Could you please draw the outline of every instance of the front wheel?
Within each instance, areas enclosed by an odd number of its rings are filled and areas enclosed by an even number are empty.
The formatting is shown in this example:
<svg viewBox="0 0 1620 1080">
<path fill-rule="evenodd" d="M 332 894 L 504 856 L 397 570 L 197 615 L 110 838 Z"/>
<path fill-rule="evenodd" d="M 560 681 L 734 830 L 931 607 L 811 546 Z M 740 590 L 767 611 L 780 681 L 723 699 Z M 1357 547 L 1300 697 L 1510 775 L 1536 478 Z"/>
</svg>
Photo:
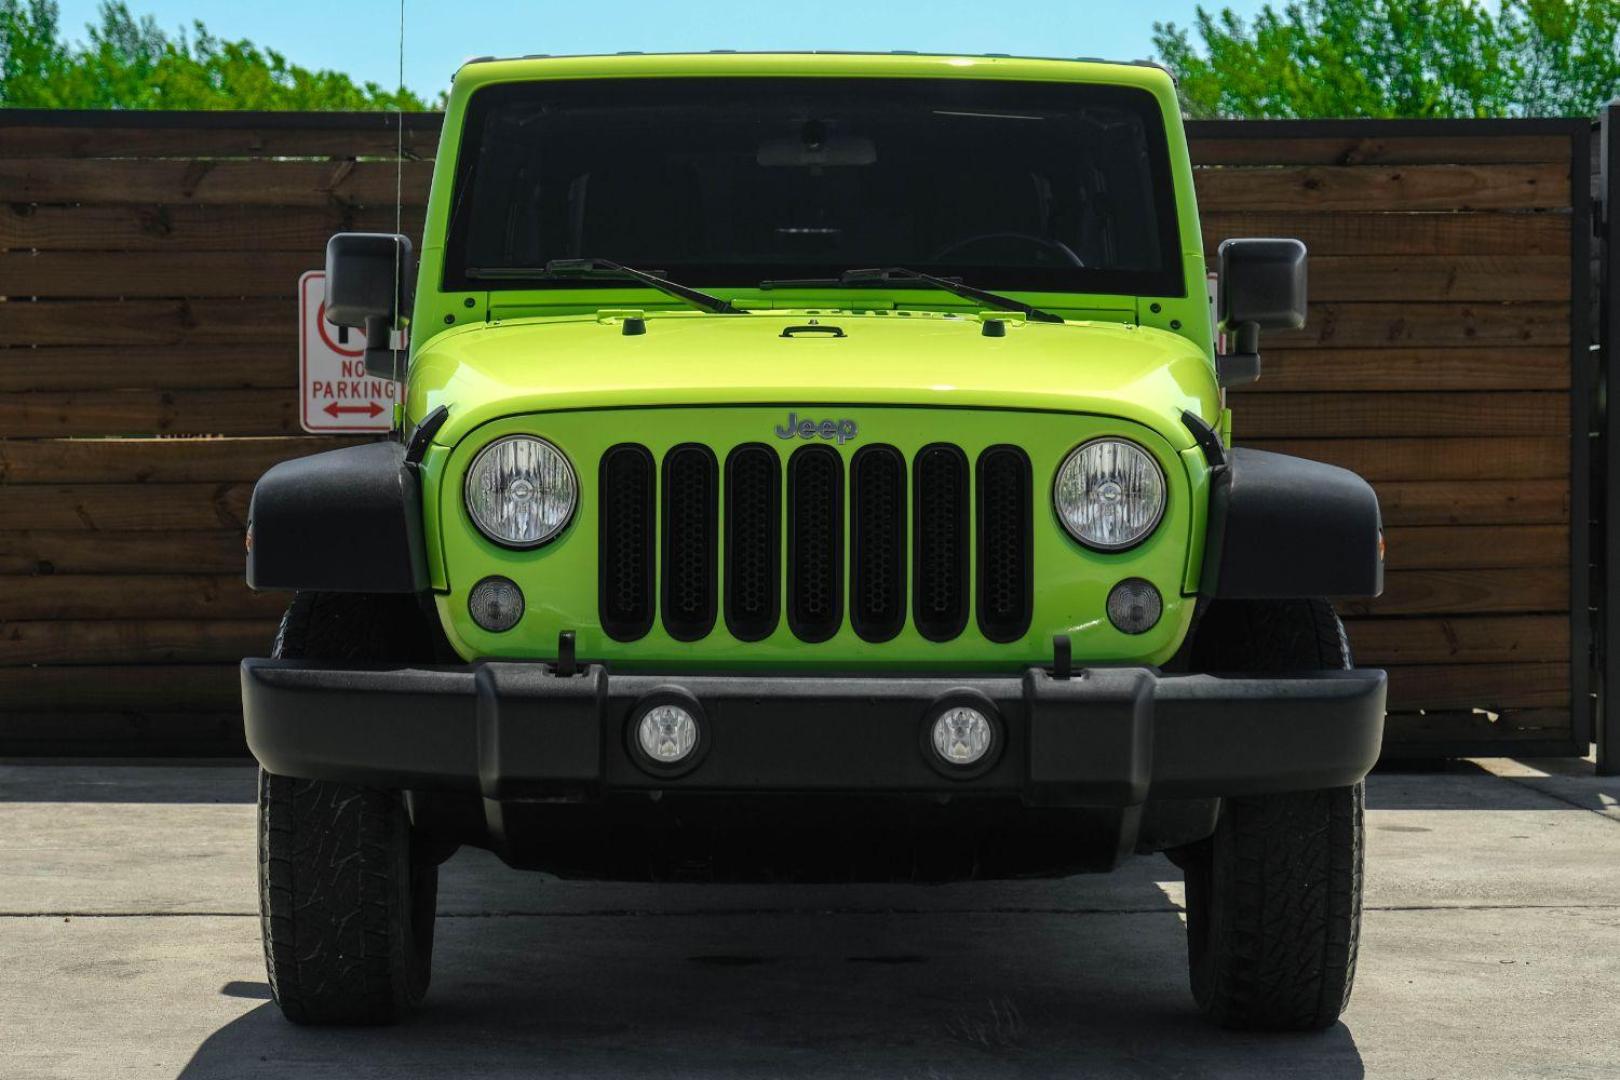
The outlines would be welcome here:
<svg viewBox="0 0 1620 1080">
<path fill-rule="evenodd" d="M 1227 800 L 1215 835 L 1187 860 L 1185 869 L 1189 959 L 1192 990 L 1200 1009 L 1221 1026 L 1243 1029 L 1314 1030 L 1332 1026 L 1346 1006 L 1352 989 L 1360 928 L 1362 893 L 1362 785 L 1345 788 Z"/>
<path fill-rule="evenodd" d="M 1174 854 L 1185 873 L 1189 961 L 1193 994 L 1202 1012 L 1223 1026 L 1237 1029 L 1316 1030 L 1335 1024 L 1352 992 L 1360 932 L 1363 894 L 1364 787 L 1361 783 L 1343 788 L 1225 799 L 1214 836 Z M 1328 602 L 1310 601 L 1216 603 L 1200 625 L 1193 658 L 1198 670 L 1281 673 L 1351 667 L 1350 652 L 1342 625 Z"/>
<path fill-rule="evenodd" d="M 413 854 L 409 825 L 400 795 L 331 782 L 285 778 L 260 771 L 259 793 L 261 918 L 269 983 L 276 1003 L 291 1021 L 310 1024 L 377 1024 L 394 1022 L 423 999 L 429 980 L 437 886 L 437 868 Z"/>
<path fill-rule="evenodd" d="M 326 781 L 290 778 L 261 771 L 258 802 L 261 923 L 269 982 L 275 1002 L 291 1021 L 312 1024 L 378 1024 L 396 1021 L 423 998 L 429 981 L 437 890 L 437 865 L 419 850 L 401 793 Z M 337 661 L 408 661 L 431 657 L 431 637 L 410 597 L 298 593 L 284 616 L 273 651 L 274 657 Z"/>
</svg>

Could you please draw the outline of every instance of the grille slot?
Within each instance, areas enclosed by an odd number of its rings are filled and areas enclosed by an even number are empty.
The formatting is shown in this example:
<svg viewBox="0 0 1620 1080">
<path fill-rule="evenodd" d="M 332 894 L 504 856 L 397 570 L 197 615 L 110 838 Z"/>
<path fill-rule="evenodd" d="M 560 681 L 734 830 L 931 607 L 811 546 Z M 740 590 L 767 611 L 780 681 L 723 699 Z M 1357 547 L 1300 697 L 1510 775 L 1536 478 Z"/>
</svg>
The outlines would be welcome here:
<svg viewBox="0 0 1620 1080">
<path fill-rule="evenodd" d="M 991 446 L 980 455 L 977 465 L 977 519 L 978 537 L 976 613 L 981 634 L 993 642 L 1011 642 L 1027 633 L 1032 616 L 1033 582 L 1031 468 L 1027 455 L 1016 446 Z"/>
<path fill-rule="evenodd" d="M 607 450 L 601 458 L 599 492 L 599 618 L 604 632 L 618 641 L 638 640 L 651 628 L 654 611 L 654 538 L 655 506 L 654 463 L 651 453 L 643 446 L 622 443 Z"/>
<path fill-rule="evenodd" d="M 684 444 L 670 450 L 664 460 L 663 474 L 662 543 L 663 559 L 661 608 L 664 628 L 674 639 L 686 641 L 701 639 L 713 630 L 716 612 L 717 545 L 718 535 L 718 473 L 714 452 L 699 444 Z"/>
<path fill-rule="evenodd" d="M 843 464 L 837 452 L 826 446 L 805 446 L 794 453 L 788 464 L 788 622 L 795 636 L 807 642 L 825 641 L 836 633 L 842 621 Z"/>
<path fill-rule="evenodd" d="M 920 635 L 938 642 L 958 637 L 966 626 L 969 590 L 969 502 L 967 458 L 959 448 L 946 444 L 932 444 L 919 451 L 914 462 L 914 621 Z"/>
<path fill-rule="evenodd" d="M 727 458 L 725 480 L 725 620 L 731 635 L 742 641 L 757 641 L 769 636 L 777 626 L 780 610 L 781 512 L 781 465 L 776 451 L 762 444 L 750 444 L 736 447 Z"/>
<path fill-rule="evenodd" d="M 864 640 L 875 642 L 889 641 L 903 629 L 906 610 L 906 463 L 895 447 L 878 445 L 864 448 L 855 454 L 850 464 L 851 550 L 850 621 L 855 632 Z"/>
</svg>

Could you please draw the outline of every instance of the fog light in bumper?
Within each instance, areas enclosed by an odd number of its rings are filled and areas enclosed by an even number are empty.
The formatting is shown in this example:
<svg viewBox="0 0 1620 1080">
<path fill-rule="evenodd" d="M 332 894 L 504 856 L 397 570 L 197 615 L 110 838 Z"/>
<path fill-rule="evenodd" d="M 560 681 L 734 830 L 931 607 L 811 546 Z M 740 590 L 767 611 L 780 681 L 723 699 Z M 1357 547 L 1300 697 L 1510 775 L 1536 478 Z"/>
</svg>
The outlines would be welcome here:
<svg viewBox="0 0 1620 1080">
<path fill-rule="evenodd" d="M 1132 578 L 1121 581 L 1112 588 L 1107 599 L 1107 615 L 1114 627 L 1126 634 L 1142 634 L 1156 625 L 1162 615 L 1163 603 L 1160 593 L 1150 582 L 1139 578 Z"/>
<path fill-rule="evenodd" d="M 469 613 L 476 624 L 484 630 L 492 632 L 504 632 L 516 625 L 523 615 L 525 604 L 522 592 L 514 582 L 503 577 L 493 576 L 479 581 L 470 592 L 468 599 Z"/>
<path fill-rule="evenodd" d="M 934 751 L 940 761 L 947 765 L 960 768 L 972 767 L 984 760 L 995 745 L 995 729 L 991 720 L 985 713 L 971 706 L 960 705 L 946 708 L 933 721 L 930 740 Z"/>
<path fill-rule="evenodd" d="M 636 725 L 635 736 L 639 748 L 649 761 L 660 766 L 674 766 L 686 761 L 698 746 L 700 735 L 699 724 L 693 713 L 681 705 L 670 703 L 653 705 L 643 713 Z"/>
</svg>

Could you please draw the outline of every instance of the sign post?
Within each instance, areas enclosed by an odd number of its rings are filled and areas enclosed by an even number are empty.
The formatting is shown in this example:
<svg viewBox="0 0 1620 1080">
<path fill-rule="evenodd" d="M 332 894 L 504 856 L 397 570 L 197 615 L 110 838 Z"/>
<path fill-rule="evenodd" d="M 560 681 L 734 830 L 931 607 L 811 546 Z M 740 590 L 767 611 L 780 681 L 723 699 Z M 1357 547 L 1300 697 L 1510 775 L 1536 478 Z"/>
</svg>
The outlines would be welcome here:
<svg viewBox="0 0 1620 1080">
<path fill-rule="evenodd" d="M 366 373 L 364 362 L 364 334 L 334 325 L 325 319 L 324 292 L 324 271 L 316 270 L 303 273 L 298 284 L 300 334 L 299 338 L 300 424 L 307 433 L 355 433 L 386 432 L 392 428 L 395 404 L 398 400 L 400 383 Z"/>
</svg>

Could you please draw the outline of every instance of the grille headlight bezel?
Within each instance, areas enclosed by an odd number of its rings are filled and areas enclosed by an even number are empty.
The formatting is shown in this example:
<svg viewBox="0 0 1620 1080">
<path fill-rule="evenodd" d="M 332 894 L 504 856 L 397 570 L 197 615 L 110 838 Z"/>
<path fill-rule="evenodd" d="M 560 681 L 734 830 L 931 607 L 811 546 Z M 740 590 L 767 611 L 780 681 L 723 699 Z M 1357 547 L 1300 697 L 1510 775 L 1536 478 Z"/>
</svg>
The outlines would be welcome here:
<svg viewBox="0 0 1620 1080">
<path fill-rule="evenodd" d="M 477 452 L 467 470 L 463 486 L 464 509 L 479 532 L 492 542 L 506 548 L 525 550 L 541 547 L 561 535 L 573 519 L 579 505 L 579 481 L 569 457 L 545 438 L 522 433 L 496 438 Z M 513 506 L 519 500 L 541 502 L 559 485 L 566 504 L 560 513 L 547 514 L 542 506 L 539 529 L 501 527 L 505 524 L 524 520 Z M 492 471 L 502 467 L 497 456 L 509 447 L 530 446 L 528 461 L 511 462 L 504 480 L 497 475 L 490 485 L 485 484 Z M 492 515 L 484 509 L 486 488 L 497 503 L 506 508 L 506 512 Z M 547 474 L 545 463 L 561 466 Z"/>
<path fill-rule="evenodd" d="M 1109 435 L 1090 439 L 1071 450 L 1064 458 L 1054 476 L 1052 498 L 1054 512 L 1066 533 L 1078 543 L 1091 550 L 1111 554 L 1123 552 L 1137 547 L 1152 537 L 1163 520 L 1169 500 L 1168 480 L 1164 468 L 1155 455 L 1138 443 L 1125 437 Z M 1085 524 L 1073 521 L 1065 503 L 1078 510 L 1072 495 L 1066 499 L 1065 482 L 1072 472 L 1084 472 L 1088 467 L 1085 459 L 1110 446 L 1122 447 L 1127 455 L 1137 455 L 1150 466 L 1157 485 L 1157 502 L 1150 515 L 1142 515 L 1135 529 L 1120 539 L 1110 540 L 1087 534 Z M 1109 469 L 1100 462 L 1090 466 L 1093 476 L 1119 473 L 1121 468 Z M 1127 487 L 1122 497 L 1140 499 L 1151 493 L 1131 494 Z"/>
</svg>

